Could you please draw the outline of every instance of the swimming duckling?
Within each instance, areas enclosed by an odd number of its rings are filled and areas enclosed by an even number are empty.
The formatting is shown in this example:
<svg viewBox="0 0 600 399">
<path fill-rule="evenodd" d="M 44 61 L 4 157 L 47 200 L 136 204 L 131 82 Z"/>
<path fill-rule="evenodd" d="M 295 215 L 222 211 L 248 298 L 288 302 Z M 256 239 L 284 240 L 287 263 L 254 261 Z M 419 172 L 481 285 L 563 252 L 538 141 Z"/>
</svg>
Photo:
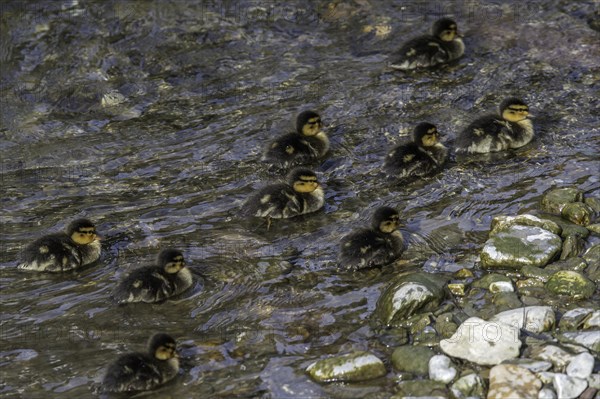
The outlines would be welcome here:
<svg viewBox="0 0 600 399">
<path fill-rule="evenodd" d="M 179 362 L 176 350 L 176 341 L 169 335 L 163 333 L 159 333 L 152 336 L 148 342 L 148 353 L 138 353 L 140 352 L 129 353 L 121 356 L 109 366 L 101 386 L 102 392 L 124 392 L 145 391 L 154 389 L 163 384 L 173 379 L 177 374 L 179 370 Z"/>
<path fill-rule="evenodd" d="M 456 142 L 457 148 L 457 152 L 480 153 L 496 152 L 524 146 L 532 140 L 534 135 L 533 125 L 529 117 L 528 105 L 518 98 L 509 98 L 500 103 L 500 116 L 491 114 L 481 117 L 470 124 L 458 137 Z"/>
<path fill-rule="evenodd" d="M 397 229 L 399 225 L 399 214 L 395 209 L 388 207 L 379 207 L 373 215 L 370 229 L 362 229 L 349 234 L 342 239 L 341 244 L 341 249 L 338 261 L 341 268 L 353 270 L 376 266 L 381 266 L 389 263 L 400 257 L 404 249 L 404 243 L 401 233 Z"/>
<path fill-rule="evenodd" d="M 296 168 L 289 173 L 287 179 L 289 183 L 278 183 L 267 186 L 263 188 L 249 198 L 242 208 L 242 212 L 247 215 L 258 217 L 266 217 L 268 225 L 270 224 L 270 219 L 289 218 L 317 211 L 324 206 L 324 193 L 317 180 L 316 174 L 309 169 L 303 168 Z"/>
<path fill-rule="evenodd" d="M 34 241 L 25 248 L 21 255 L 21 263 L 17 266 L 19 269 L 28 270 L 52 272 L 60 272 L 69 271 L 94 262 L 100 257 L 101 245 L 99 238 L 96 233 L 96 227 L 89 219 L 77 219 L 68 225 L 64 233 L 57 233 L 44 236 Z"/>
<path fill-rule="evenodd" d="M 323 125 L 321 118 L 318 113 L 311 111 L 304 111 L 297 116 L 296 125 L 296 132 L 284 135 L 271 142 L 267 147 L 263 155 L 262 160 L 283 168 L 310 163 L 324 156 L 329 149 L 329 140 L 327 136 L 321 129 Z"/>
<path fill-rule="evenodd" d="M 458 31 L 456 22 L 448 18 L 441 18 L 434 23 L 432 27 L 432 35 L 425 35 L 414 38 L 405 43 L 398 52 L 397 58 L 392 62 L 391 67 L 400 70 L 407 70 L 424 67 L 431 67 L 442 63 L 446 63 L 456 59 L 462 56 L 464 52 L 464 44 Z"/>
<path fill-rule="evenodd" d="M 442 166 L 446 159 L 447 153 L 447 148 L 439 142 L 440 134 L 434 124 L 424 122 L 417 125 L 413 132 L 413 141 L 409 143 L 401 144 L 392 149 L 387 155 L 384 162 L 384 169 L 388 175 L 401 178 L 408 177 L 421 177 L 436 171 Z"/>
<path fill-rule="evenodd" d="M 162 302 L 170 297 L 177 295 L 185 291 L 192 285 L 193 279 L 190 270 L 186 267 L 183 255 L 180 251 L 173 249 L 165 249 L 160 252 L 157 258 L 157 266 L 148 266 L 139 268 L 133 271 L 119 283 L 113 294 L 114 299 L 119 303 L 143 302 L 150 303 Z"/>
</svg>

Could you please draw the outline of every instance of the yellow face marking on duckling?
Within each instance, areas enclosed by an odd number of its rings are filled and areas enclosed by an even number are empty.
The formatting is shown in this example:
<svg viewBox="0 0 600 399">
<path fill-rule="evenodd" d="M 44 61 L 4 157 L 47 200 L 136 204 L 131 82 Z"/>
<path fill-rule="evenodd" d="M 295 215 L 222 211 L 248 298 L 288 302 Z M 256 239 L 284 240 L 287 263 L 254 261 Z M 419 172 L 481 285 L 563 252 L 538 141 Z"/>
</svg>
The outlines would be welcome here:
<svg viewBox="0 0 600 399">
<path fill-rule="evenodd" d="M 451 25 L 450 25 L 449 29 L 442 31 L 442 32 L 439 36 L 439 38 L 443 41 L 449 41 L 447 42 L 454 40 L 457 35 L 458 37 L 457 26 L 453 24 Z"/>
<path fill-rule="evenodd" d="M 177 356 L 176 355 L 176 354 L 174 345 L 170 344 L 166 344 L 158 347 L 155 353 L 155 357 L 160 360 L 167 360 Z"/>
<path fill-rule="evenodd" d="M 439 140 L 439 133 L 436 128 L 430 128 L 427 132 L 422 138 L 422 143 L 424 147 L 429 147 L 433 146 L 437 144 Z"/>
<path fill-rule="evenodd" d="M 97 237 L 96 233 L 95 228 L 91 227 L 92 228 L 81 228 L 79 229 L 71 235 L 71 239 L 77 244 L 84 245 L 92 243 Z"/>
<path fill-rule="evenodd" d="M 404 156 L 403 159 L 404 162 L 410 162 L 413 158 L 414 160 L 415 155 L 416 154 L 408 154 Z"/>
<path fill-rule="evenodd" d="M 529 114 L 528 107 L 523 105 L 510 105 L 503 111 L 502 115 L 503 119 L 504 119 L 510 122 L 518 122 L 523 120 L 527 118 Z"/>
<path fill-rule="evenodd" d="M 315 176 L 300 176 L 298 181 L 297 179 L 293 184 L 294 191 L 301 193 L 309 193 L 314 191 L 320 186 Z"/>
<path fill-rule="evenodd" d="M 313 117 L 308 120 L 302 127 L 302 134 L 306 136 L 313 136 L 319 133 L 322 127 L 322 122 L 320 118 L 321 117 Z"/>
<path fill-rule="evenodd" d="M 388 219 L 380 223 L 379 228 L 381 232 L 386 233 L 390 233 L 394 231 L 398 228 L 399 224 L 399 215 L 393 215 Z"/>
<path fill-rule="evenodd" d="M 41 254 L 45 254 L 49 252 L 49 248 L 48 247 L 44 245 L 44 246 L 39 247 L 39 253 Z"/>
<path fill-rule="evenodd" d="M 183 256 L 179 255 L 174 257 L 172 261 L 167 263 L 165 266 L 165 271 L 170 274 L 176 273 L 183 269 L 185 265 L 185 262 Z"/>
</svg>

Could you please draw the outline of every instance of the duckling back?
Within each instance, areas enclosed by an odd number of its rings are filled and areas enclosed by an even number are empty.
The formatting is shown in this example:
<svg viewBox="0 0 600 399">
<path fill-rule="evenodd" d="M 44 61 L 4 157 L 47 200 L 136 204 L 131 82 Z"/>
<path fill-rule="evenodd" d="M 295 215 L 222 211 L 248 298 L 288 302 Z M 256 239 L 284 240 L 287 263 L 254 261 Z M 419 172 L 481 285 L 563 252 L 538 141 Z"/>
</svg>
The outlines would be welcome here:
<svg viewBox="0 0 600 399">
<path fill-rule="evenodd" d="M 180 294 L 191 286 L 193 282 L 192 275 L 188 268 L 184 268 L 177 273 L 169 274 L 162 268 L 158 266 L 146 266 L 133 271 L 119 283 L 113 294 L 114 300 L 120 304 L 137 302 L 154 303 L 162 302 L 171 297 Z"/>
<path fill-rule="evenodd" d="M 140 353 L 130 353 L 120 357 L 108 367 L 106 374 L 102 382 L 101 389 L 104 392 L 125 392 L 144 391 L 151 390 L 171 380 L 177 375 L 179 367 L 179 363 L 176 358 L 165 361 L 160 361 L 155 359 L 148 355 Z"/>
<path fill-rule="evenodd" d="M 67 235 L 63 233 L 58 233 L 42 237 L 27 246 L 21 255 L 21 262 L 17 267 L 23 270 L 27 270 L 51 272 L 60 272 L 69 271 L 94 262 L 100 257 L 101 245 L 98 240 L 86 245 L 78 245 Z"/>
</svg>

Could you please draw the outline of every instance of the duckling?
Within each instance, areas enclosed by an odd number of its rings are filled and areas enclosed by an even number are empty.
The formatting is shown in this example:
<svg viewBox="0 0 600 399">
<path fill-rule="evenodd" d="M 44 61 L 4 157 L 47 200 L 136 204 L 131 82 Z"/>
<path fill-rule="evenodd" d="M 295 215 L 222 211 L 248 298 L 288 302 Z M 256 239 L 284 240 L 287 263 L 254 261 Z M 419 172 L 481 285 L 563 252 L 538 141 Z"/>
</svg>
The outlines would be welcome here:
<svg viewBox="0 0 600 399">
<path fill-rule="evenodd" d="M 247 215 L 251 216 L 267 218 L 268 225 L 270 225 L 270 219 L 289 218 L 317 211 L 324 206 L 324 193 L 317 180 L 316 174 L 309 169 L 303 168 L 295 168 L 287 176 L 288 183 L 278 183 L 266 186 L 250 197 L 242 207 L 242 212 Z"/>
<path fill-rule="evenodd" d="M 389 263 L 400 257 L 404 249 L 404 243 L 401 233 L 397 229 L 399 225 L 399 215 L 397 211 L 390 207 L 379 207 L 373 215 L 370 229 L 362 229 L 351 233 L 343 238 L 341 242 L 341 249 L 338 261 L 341 268 L 353 270 L 376 266 L 381 266 Z"/>
<path fill-rule="evenodd" d="M 397 146 L 388 153 L 384 161 L 384 169 L 388 175 L 392 175 L 399 178 L 410 177 L 421 177 L 439 170 L 445 161 L 447 156 L 447 148 L 439 142 L 440 134 L 434 124 L 424 122 L 417 125 L 413 132 L 413 141 L 408 143 L 401 144 Z"/>
<path fill-rule="evenodd" d="M 124 392 L 145 391 L 154 389 L 163 384 L 173 379 L 177 374 L 179 370 L 179 363 L 178 356 L 176 352 L 176 342 L 170 335 L 163 333 L 157 333 L 150 338 L 147 345 L 148 353 L 141 353 L 137 352 L 125 354 L 121 356 L 108 367 L 106 374 L 102 382 L 101 391 L 106 392 Z"/>
<path fill-rule="evenodd" d="M 434 23 L 432 27 L 432 35 L 425 35 L 414 38 L 405 43 L 398 52 L 397 56 L 390 66 L 395 69 L 402 70 L 407 70 L 425 67 L 431 67 L 442 63 L 446 63 L 456 59 L 462 56 L 464 52 L 464 44 L 458 31 L 457 25 L 454 20 L 447 18 L 441 18 Z"/>
<path fill-rule="evenodd" d="M 470 124 L 457 138 L 457 152 L 480 153 L 496 152 L 524 146 L 532 140 L 534 135 L 533 125 L 529 117 L 529 110 L 527 104 L 518 98 L 508 98 L 501 103 L 499 108 L 500 112 L 500 116 L 492 114 L 481 117 Z"/>
<path fill-rule="evenodd" d="M 329 140 L 325 132 L 322 131 L 323 124 L 319 114 L 311 110 L 300 113 L 297 117 L 296 124 L 296 132 L 287 134 L 280 137 L 271 142 L 265 150 L 263 155 L 262 160 L 285 169 L 290 167 L 313 162 L 325 155 L 329 149 Z"/>
<path fill-rule="evenodd" d="M 191 272 L 185 265 L 183 254 L 179 251 L 175 249 L 166 249 L 161 251 L 157 257 L 156 266 L 147 266 L 139 268 L 133 271 L 119 283 L 113 294 L 113 298 L 120 304 L 136 302 L 155 303 L 164 301 L 170 297 L 180 294 L 189 288 L 192 284 L 193 280 Z"/>
<path fill-rule="evenodd" d="M 51 272 L 61 272 L 73 270 L 85 265 L 93 263 L 100 257 L 101 249 L 100 239 L 97 235 L 95 226 L 89 219 L 77 219 L 68 225 L 65 232 L 47 235 L 37 239 L 26 247 L 21 255 L 21 263 L 17 265 L 18 269 Z"/>
</svg>

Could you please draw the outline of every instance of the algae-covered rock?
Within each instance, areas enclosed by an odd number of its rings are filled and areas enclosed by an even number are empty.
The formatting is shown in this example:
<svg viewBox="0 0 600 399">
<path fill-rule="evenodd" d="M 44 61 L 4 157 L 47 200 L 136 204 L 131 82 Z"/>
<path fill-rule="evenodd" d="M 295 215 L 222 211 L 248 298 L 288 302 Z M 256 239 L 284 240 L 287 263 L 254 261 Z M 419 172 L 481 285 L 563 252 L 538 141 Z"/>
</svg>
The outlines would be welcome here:
<svg viewBox="0 0 600 399">
<path fill-rule="evenodd" d="M 409 397 L 416 398 L 449 398 L 449 391 L 444 383 L 430 380 L 412 380 L 408 381 L 404 381 L 397 384 L 398 393 L 389 399 L 404 399 Z"/>
<path fill-rule="evenodd" d="M 551 276 L 546 284 L 546 288 L 553 293 L 560 295 L 566 295 L 576 299 L 586 299 L 591 297 L 596 289 L 596 284 L 581 273 L 573 271 L 566 271 L 562 270 L 555 273 Z"/>
<path fill-rule="evenodd" d="M 310 365 L 306 370 L 313 379 L 319 382 L 343 381 L 347 382 L 362 381 L 377 378 L 383 376 L 387 373 L 383 362 L 377 357 L 370 353 L 362 351 L 352 353 L 328 358 L 320 360 Z"/>
<path fill-rule="evenodd" d="M 433 351 L 426 347 L 414 346 L 402 346 L 397 348 L 396 348 L 392 354 L 392 364 L 397 371 L 403 372 L 407 372 L 418 375 L 428 375 L 428 369 L 429 361 L 435 354 Z"/>
<path fill-rule="evenodd" d="M 594 211 L 587 205 L 583 203 L 579 202 L 573 202 L 565 205 L 561 212 L 561 216 L 566 219 L 578 225 L 584 226 L 589 225 L 593 218 Z"/>
<path fill-rule="evenodd" d="M 578 344 L 596 352 L 600 352 L 600 330 L 586 330 L 584 331 L 564 332 L 557 335 L 558 340 L 561 342 Z"/>
<path fill-rule="evenodd" d="M 583 324 L 583 328 L 584 330 L 591 329 L 600 329 L 600 310 L 596 310 L 587 318 L 585 320 Z"/>
<path fill-rule="evenodd" d="M 575 308 L 564 313 L 559 323 L 559 329 L 562 331 L 567 331 L 578 330 L 583 324 L 587 319 L 587 318 L 591 316 L 595 309 L 589 308 Z"/>
<path fill-rule="evenodd" d="M 485 384 L 483 378 L 476 374 L 469 374 L 460 378 L 451 386 L 451 390 L 455 397 L 459 399 L 468 398 L 481 398 L 485 397 Z"/>
<path fill-rule="evenodd" d="M 523 306 L 523 304 L 520 299 L 518 295 L 514 292 L 499 292 L 494 295 L 491 302 L 495 305 L 496 309 L 500 311 L 519 308 Z"/>
<path fill-rule="evenodd" d="M 557 223 L 550 220 L 541 218 L 527 214 L 515 216 L 497 216 L 492 219 L 490 235 L 493 235 L 501 231 L 506 230 L 514 225 L 531 226 L 539 227 L 543 229 L 551 232 L 557 235 L 561 235 L 562 229 Z"/>
<path fill-rule="evenodd" d="M 542 209 L 547 212 L 556 214 L 560 214 L 565 205 L 575 202 L 581 202 L 583 199 L 583 193 L 579 189 L 566 187 L 567 188 L 556 188 L 548 191 L 542 196 L 541 205 Z"/>
<path fill-rule="evenodd" d="M 561 227 L 562 233 L 560 234 L 563 239 L 571 235 L 575 235 L 582 238 L 587 238 L 590 233 L 588 228 L 575 224 L 566 220 L 559 216 L 544 214 L 542 217 L 543 219 L 552 221 Z"/>
<path fill-rule="evenodd" d="M 575 235 L 571 235 L 566 237 L 563 243 L 560 259 L 563 260 L 565 259 L 579 256 L 583 251 L 585 244 L 583 239 Z"/>
<path fill-rule="evenodd" d="M 489 290 L 492 283 L 501 282 L 512 283 L 511 279 L 505 275 L 496 273 L 490 273 L 485 275 L 481 278 L 473 282 L 472 286 L 475 288 L 481 288 Z"/>
<path fill-rule="evenodd" d="M 600 200 L 599 198 L 591 197 L 585 197 L 583 202 L 591 208 L 595 213 L 596 214 L 600 214 Z"/>
<path fill-rule="evenodd" d="M 562 247 L 562 243 L 561 238 L 557 235 L 541 228 L 534 226 L 528 226 L 514 225 L 491 236 L 485 244 L 480 255 L 481 259 L 481 263 L 484 268 L 519 268 L 523 266 L 531 266 L 542 267 L 549 263 L 559 252 Z"/>
<path fill-rule="evenodd" d="M 571 257 L 573 258 L 568 258 L 564 260 L 554 262 L 546 266 L 544 270 L 550 273 L 551 275 L 558 271 L 563 270 L 582 271 L 588 267 L 587 262 L 583 258 L 577 257 Z"/>
<path fill-rule="evenodd" d="M 462 323 L 457 331 L 451 338 L 440 341 L 440 347 L 443 352 L 449 356 L 461 358 L 482 365 L 495 365 L 500 363 L 505 360 L 518 357 L 520 348 L 522 343 L 519 337 L 519 329 L 515 327 L 503 323 L 489 322 L 476 317 L 471 317 Z"/>
<path fill-rule="evenodd" d="M 445 284 L 449 277 L 441 275 L 422 272 L 412 272 L 403 274 L 395 278 L 391 283 L 384 291 L 378 301 L 375 312 L 375 316 L 386 325 L 402 325 L 407 318 L 419 312 L 426 312 L 436 309 L 445 297 Z"/>
<path fill-rule="evenodd" d="M 540 281 L 547 282 L 552 273 L 544 269 L 538 267 L 532 266 L 523 266 L 521 269 L 521 274 L 525 277 L 536 279 Z"/>
<path fill-rule="evenodd" d="M 597 235 L 600 235 L 600 223 L 593 223 L 595 224 L 590 224 L 586 226 L 587 229 Z"/>
<path fill-rule="evenodd" d="M 466 290 L 466 284 L 465 284 L 461 282 L 454 282 L 448 284 L 448 288 L 450 292 L 454 295 L 459 296 L 465 296 Z"/>
<path fill-rule="evenodd" d="M 549 331 L 554 327 L 555 321 L 555 314 L 553 310 L 550 306 L 530 306 L 528 307 L 513 309 L 499 313 L 492 317 L 489 321 L 502 323 L 521 328 L 525 328 L 528 332 L 539 333 Z"/>
<path fill-rule="evenodd" d="M 600 264 L 600 244 L 596 244 L 588 249 L 584 254 L 583 257 L 589 265 L 596 265 Z"/>
</svg>

